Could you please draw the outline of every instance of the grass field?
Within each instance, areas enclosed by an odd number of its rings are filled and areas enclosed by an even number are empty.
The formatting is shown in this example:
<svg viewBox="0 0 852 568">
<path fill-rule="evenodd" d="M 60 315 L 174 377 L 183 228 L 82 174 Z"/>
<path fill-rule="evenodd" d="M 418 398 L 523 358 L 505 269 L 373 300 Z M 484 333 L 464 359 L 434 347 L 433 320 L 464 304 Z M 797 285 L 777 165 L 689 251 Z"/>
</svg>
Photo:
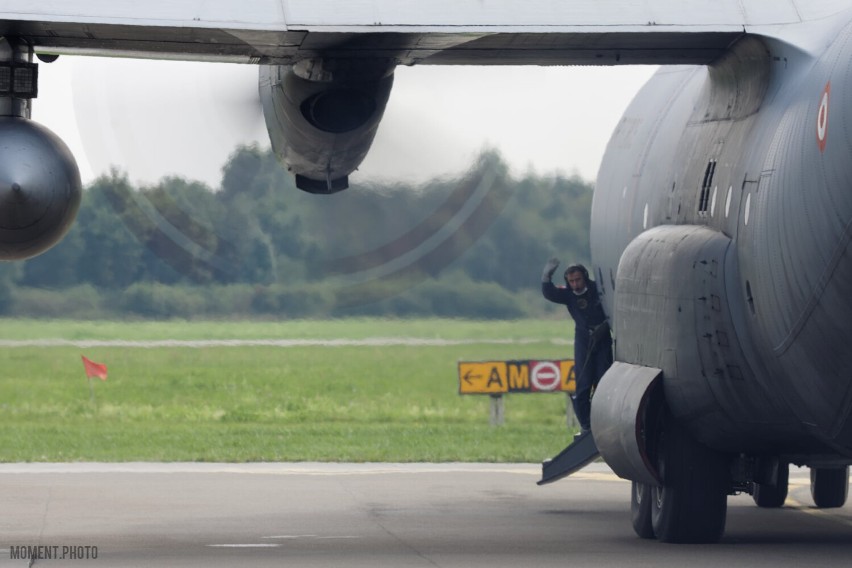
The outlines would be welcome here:
<svg viewBox="0 0 852 568">
<path fill-rule="evenodd" d="M 484 342 L 442 346 L 224 347 L 207 348 L 69 347 L 0 347 L 0 421 L 0 461 L 510 461 L 539 461 L 560 451 L 570 437 L 565 420 L 565 396 L 560 394 L 511 395 L 506 398 L 506 423 L 501 427 L 489 427 L 489 396 L 459 396 L 456 365 L 459 360 L 559 358 L 572 354 L 565 342 L 572 326 L 566 321 L 477 322 L 444 320 L 362 320 L 275 322 L 86 322 L 1 320 L 0 339 L 126 339 L 351 339 L 379 337 L 479 340 Z M 108 381 L 94 380 L 94 402 L 80 360 L 81 354 L 109 366 Z M 488 344 L 488 340 L 529 340 L 524 343 Z"/>
</svg>

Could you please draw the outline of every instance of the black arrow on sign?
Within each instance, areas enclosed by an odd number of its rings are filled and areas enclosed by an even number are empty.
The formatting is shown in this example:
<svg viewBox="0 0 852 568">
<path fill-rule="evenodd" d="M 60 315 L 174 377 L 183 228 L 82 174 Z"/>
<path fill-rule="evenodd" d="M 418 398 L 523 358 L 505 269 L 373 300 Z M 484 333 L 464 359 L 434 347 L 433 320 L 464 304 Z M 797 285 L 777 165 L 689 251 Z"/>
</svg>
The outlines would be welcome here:
<svg viewBox="0 0 852 568">
<path fill-rule="evenodd" d="M 473 385 L 473 383 L 471 379 L 477 379 L 481 377 L 481 375 L 471 375 L 472 371 L 469 370 L 463 377 L 463 380 L 469 385 Z"/>
</svg>

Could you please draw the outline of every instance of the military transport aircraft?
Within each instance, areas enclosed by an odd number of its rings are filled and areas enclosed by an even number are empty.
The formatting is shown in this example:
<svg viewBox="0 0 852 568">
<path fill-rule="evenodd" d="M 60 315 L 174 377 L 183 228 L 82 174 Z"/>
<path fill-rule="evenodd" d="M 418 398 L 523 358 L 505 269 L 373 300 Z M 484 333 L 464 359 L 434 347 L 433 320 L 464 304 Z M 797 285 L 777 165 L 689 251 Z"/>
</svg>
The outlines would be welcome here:
<svg viewBox="0 0 852 568">
<path fill-rule="evenodd" d="M 0 16 L 0 246 L 4 260 L 37 254 L 59 240 L 73 221 L 80 198 L 80 178 L 72 156 L 56 136 L 28 119 L 31 99 L 37 95 L 37 63 L 68 54 L 242 62 L 260 65 L 259 88 L 273 148 L 304 191 L 326 193 L 343 190 L 371 144 L 390 93 L 395 65 L 577 65 L 657 64 L 663 66 L 631 104 L 610 141 L 597 181 L 592 214 L 592 268 L 616 334 L 615 363 L 602 380 L 593 399 L 592 426 L 597 450 L 618 475 L 633 481 L 632 522 L 639 536 L 673 542 L 713 542 L 724 533 L 727 494 L 748 491 L 760 507 L 780 507 L 786 498 L 789 463 L 810 466 L 812 494 L 817 507 L 838 507 L 846 501 L 852 450 L 852 44 L 852 0 L 662 0 L 642 2 L 627 0 L 372 0 L 365 2 L 298 0 L 164 0 L 92 2 L 81 0 L 4 0 Z"/>
</svg>

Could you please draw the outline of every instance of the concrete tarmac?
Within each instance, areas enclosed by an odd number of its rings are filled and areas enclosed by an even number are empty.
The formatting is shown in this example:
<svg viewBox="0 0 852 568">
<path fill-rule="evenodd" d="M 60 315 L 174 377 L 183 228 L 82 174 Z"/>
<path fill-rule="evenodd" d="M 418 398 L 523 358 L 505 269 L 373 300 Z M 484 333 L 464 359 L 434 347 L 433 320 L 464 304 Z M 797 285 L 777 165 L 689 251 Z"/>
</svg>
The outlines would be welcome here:
<svg viewBox="0 0 852 568">
<path fill-rule="evenodd" d="M 729 498 L 727 532 L 718 545 L 668 545 L 635 537 L 629 519 L 629 483 L 615 477 L 603 464 L 595 464 L 572 477 L 542 488 L 535 484 L 540 474 L 539 465 L 472 464 L 139 464 L 0 464 L 0 566 L 193 567 L 241 566 L 316 567 L 516 567 L 521 566 L 676 567 L 844 565 L 852 555 L 852 508 L 814 510 L 809 494 L 807 470 L 792 469 L 790 499 L 782 510 L 760 510 L 747 495 Z"/>
</svg>

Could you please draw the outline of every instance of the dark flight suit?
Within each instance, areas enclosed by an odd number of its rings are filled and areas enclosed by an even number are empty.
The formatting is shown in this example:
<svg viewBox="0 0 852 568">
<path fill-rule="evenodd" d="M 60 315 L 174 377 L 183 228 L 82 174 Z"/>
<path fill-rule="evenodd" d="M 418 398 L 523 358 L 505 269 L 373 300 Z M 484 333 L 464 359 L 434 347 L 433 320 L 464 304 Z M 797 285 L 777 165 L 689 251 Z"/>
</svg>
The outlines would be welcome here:
<svg viewBox="0 0 852 568">
<path fill-rule="evenodd" d="M 595 345 L 590 345 L 593 330 L 607 320 L 600 301 L 595 281 L 588 281 L 586 291 L 578 296 L 569 288 L 556 286 L 551 282 L 542 282 L 542 295 L 549 301 L 565 305 L 575 322 L 574 363 L 576 390 L 572 400 L 576 417 L 584 430 L 590 430 L 590 396 L 592 388 L 600 379 L 613 362 L 612 349 L 612 340 L 608 329 L 595 341 Z M 589 347 L 593 348 L 590 355 Z"/>
</svg>

